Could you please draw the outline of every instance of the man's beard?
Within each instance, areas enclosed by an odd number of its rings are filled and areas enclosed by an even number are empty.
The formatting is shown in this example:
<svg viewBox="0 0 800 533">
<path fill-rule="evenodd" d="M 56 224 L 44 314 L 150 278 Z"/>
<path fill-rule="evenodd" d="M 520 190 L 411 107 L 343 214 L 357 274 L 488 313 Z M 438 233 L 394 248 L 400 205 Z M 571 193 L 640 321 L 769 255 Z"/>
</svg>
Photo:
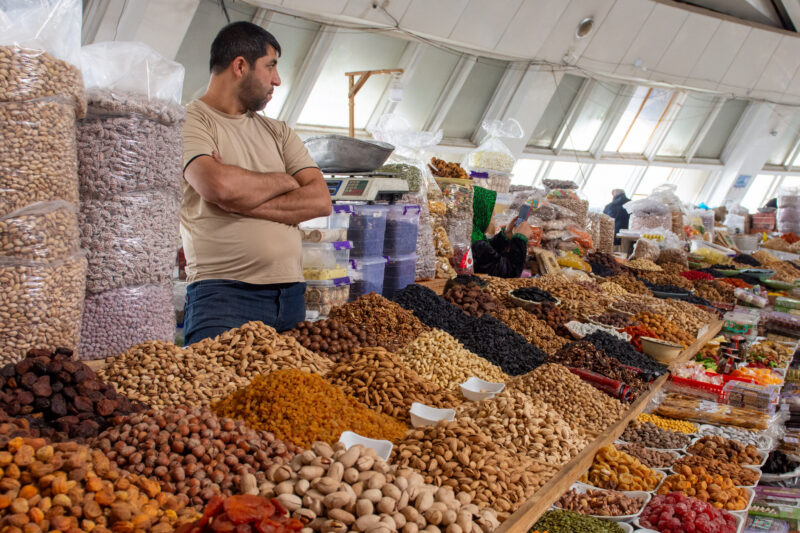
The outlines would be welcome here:
<svg viewBox="0 0 800 533">
<path fill-rule="evenodd" d="M 243 79 L 240 90 L 239 97 L 241 103 L 247 112 L 257 112 L 264 109 L 268 101 L 268 93 L 265 94 L 264 88 L 251 72 Z"/>
</svg>

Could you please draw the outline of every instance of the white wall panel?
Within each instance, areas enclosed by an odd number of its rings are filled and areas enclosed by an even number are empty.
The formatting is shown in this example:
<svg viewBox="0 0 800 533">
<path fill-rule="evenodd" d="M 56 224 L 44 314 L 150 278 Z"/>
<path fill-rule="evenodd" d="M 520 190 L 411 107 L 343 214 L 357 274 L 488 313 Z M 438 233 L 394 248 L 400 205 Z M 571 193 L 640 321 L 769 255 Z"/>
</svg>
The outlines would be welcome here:
<svg viewBox="0 0 800 533">
<path fill-rule="evenodd" d="M 562 14 L 558 21 L 547 34 L 547 38 L 543 46 L 537 51 L 530 49 L 529 54 L 534 57 L 556 62 L 561 62 L 565 54 L 569 53 L 574 54 L 575 58 L 579 57 L 589 44 L 591 35 L 579 40 L 575 38 L 575 32 L 580 22 L 585 18 L 590 17 L 594 19 L 595 31 L 604 21 L 614 3 L 614 0 L 570 0 L 569 4 Z M 536 1 L 526 0 L 527 4 L 536 4 Z"/>
<path fill-rule="evenodd" d="M 596 30 L 595 36 L 590 36 L 591 42 L 581 56 L 581 63 L 595 63 L 599 66 L 605 65 L 608 69 L 611 64 L 615 65 L 621 61 L 641 30 L 643 25 L 655 7 L 656 3 L 638 0 L 617 0 L 603 23 Z"/>
<path fill-rule="evenodd" d="M 673 38 L 678 32 L 688 17 L 688 11 L 661 4 L 657 4 L 642 26 L 635 39 L 622 59 L 622 63 L 614 73 L 629 76 L 642 76 L 642 69 L 633 65 L 636 60 L 641 60 L 642 66 L 647 69 L 652 69 L 657 66 L 668 48 Z"/>
<path fill-rule="evenodd" d="M 470 0 L 450 35 L 450 39 L 457 39 L 462 35 L 470 35 L 472 43 L 482 48 L 495 48 L 506 29 L 514 18 L 523 0 L 492 0 L 492 10 L 485 10 L 485 0 Z"/>
<path fill-rule="evenodd" d="M 746 40 L 747 35 L 752 31 L 750 27 L 726 21 L 722 21 L 690 73 L 690 77 L 693 79 L 692 83 L 703 88 L 715 89 L 717 85 L 727 73 L 739 50 Z"/>
<path fill-rule="evenodd" d="M 791 89 L 790 85 L 800 66 L 800 39 L 787 36 L 783 36 L 778 47 L 770 58 L 764 71 L 754 86 L 757 91 L 767 91 L 773 94 L 772 98 L 780 98 L 782 94 Z M 800 91 L 800 86 L 793 89 Z"/>
<path fill-rule="evenodd" d="M 451 33 L 462 13 L 468 4 L 469 0 L 413 0 L 400 21 L 402 26 L 421 33 L 447 38 Z M 464 34 L 459 40 L 467 38 Z M 491 8 L 489 4 L 485 6 Z"/>
<path fill-rule="evenodd" d="M 537 2 L 523 2 L 503 34 L 496 48 L 499 52 L 527 56 L 533 51 L 538 51 L 547 41 L 548 35 L 561 18 L 567 9 L 569 2 L 564 0 L 541 0 Z"/>
<path fill-rule="evenodd" d="M 750 88 L 754 87 L 776 49 L 781 39 L 781 34 L 769 32 L 751 31 L 737 54 L 731 67 L 721 81 L 725 85 L 736 87 Z M 746 65 L 750 68 L 740 68 Z"/>
<path fill-rule="evenodd" d="M 686 78 L 713 37 L 715 32 L 721 23 L 720 19 L 692 14 L 685 21 L 670 43 L 666 51 L 658 64 L 653 69 L 659 73 Z"/>
</svg>

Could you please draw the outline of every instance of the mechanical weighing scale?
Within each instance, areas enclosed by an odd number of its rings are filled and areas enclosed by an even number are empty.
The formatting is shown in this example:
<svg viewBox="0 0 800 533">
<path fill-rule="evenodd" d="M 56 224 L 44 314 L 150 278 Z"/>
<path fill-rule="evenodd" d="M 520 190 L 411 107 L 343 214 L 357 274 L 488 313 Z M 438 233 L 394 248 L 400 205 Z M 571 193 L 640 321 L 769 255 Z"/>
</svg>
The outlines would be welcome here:
<svg viewBox="0 0 800 533">
<path fill-rule="evenodd" d="M 379 172 L 344 172 L 342 173 L 323 173 L 333 202 L 385 202 L 394 203 L 404 194 L 409 191 L 407 181 L 394 177 L 393 173 Z"/>
</svg>

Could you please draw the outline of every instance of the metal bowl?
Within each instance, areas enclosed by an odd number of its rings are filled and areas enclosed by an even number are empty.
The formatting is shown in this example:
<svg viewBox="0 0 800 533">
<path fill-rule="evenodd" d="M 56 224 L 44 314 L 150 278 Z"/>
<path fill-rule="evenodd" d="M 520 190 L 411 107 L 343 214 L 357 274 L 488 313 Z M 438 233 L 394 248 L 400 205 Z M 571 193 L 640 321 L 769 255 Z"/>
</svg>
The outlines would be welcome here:
<svg viewBox="0 0 800 533">
<path fill-rule="evenodd" d="M 305 141 L 305 145 L 311 156 L 323 172 L 329 173 L 338 172 L 371 172 L 382 166 L 394 150 L 394 145 L 374 140 L 364 140 L 338 135 L 312 136 Z"/>
</svg>

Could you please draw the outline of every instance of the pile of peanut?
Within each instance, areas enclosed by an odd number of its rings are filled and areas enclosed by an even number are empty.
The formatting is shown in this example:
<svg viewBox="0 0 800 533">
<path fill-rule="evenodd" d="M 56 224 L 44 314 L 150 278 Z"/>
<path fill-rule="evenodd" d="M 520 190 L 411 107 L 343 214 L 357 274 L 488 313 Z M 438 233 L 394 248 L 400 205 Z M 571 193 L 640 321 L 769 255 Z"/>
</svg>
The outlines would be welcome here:
<svg viewBox="0 0 800 533">
<path fill-rule="evenodd" d="M 0 86 L 0 102 L 18 102 L 58 96 L 70 101 L 80 118 L 86 112 L 86 99 L 82 74 L 76 66 L 55 57 L 46 51 L 39 49 L 28 49 L 15 46 L 0 46 L 0 69 L 3 73 L 2 82 Z"/>
<path fill-rule="evenodd" d="M 279 334 L 272 328 L 260 322 L 250 322 L 241 327 L 227 331 L 217 337 L 209 339 L 181 348 L 172 343 L 159 341 L 147 342 L 134 346 L 121 355 L 106 359 L 107 366 L 97 372 L 101 378 L 114 384 L 118 391 L 133 399 L 147 403 L 154 407 L 171 406 L 208 406 L 237 388 L 246 385 L 253 376 L 289 367 L 324 375 L 331 367 L 333 362 L 302 347 L 296 339 Z"/>
<path fill-rule="evenodd" d="M 315 442 L 310 449 L 296 456 L 288 465 L 271 467 L 267 472 L 267 481 L 259 485 L 254 494 L 277 499 L 290 513 L 292 517 L 302 521 L 309 530 L 331 533 L 401 531 L 405 533 L 417 533 L 421 531 L 448 531 L 452 533 L 487 533 L 500 525 L 496 515 L 491 509 L 481 509 L 473 503 L 470 493 L 455 490 L 448 486 L 440 487 L 425 483 L 423 476 L 407 468 L 397 468 L 377 457 L 374 450 L 356 445 L 347 450 L 340 442 L 332 446 L 323 442 Z"/>
<path fill-rule="evenodd" d="M 532 397 L 553 398 L 554 400 L 550 405 L 576 430 L 592 433 L 599 433 L 621 418 L 627 408 L 620 402 L 606 395 L 583 381 L 562 365 L 554 364 L 545 364 L 529 373 L 512 379 L 508 384 L 508 389 L 520 391 Z"/>
<path fill-rule="evenodd" d="M 614 298 L 610 297 L 596 287 L 593 283 L 587 286 L 579 283 L 575 283 L 570 279 L 560 274 L 552 275 L 553 274 L 534 279 L 533 285 L 550 293 L 561 300 L 560 306 L 567 312 L 580 317 L 586 317 L 601 314 L 611 305 L 615 302 Z"/>
<path fill-rule="evenodd" d="M 360 348 L 350 357 L 336 364 L 325 377 L 330 383 L 340 386 L 345 393 L 354 397 L 378 413 L 384 413 L 406 423 L 410 422 L 409 410 L 414 402 L 438 408 L 454 408 L 462 402 L 461 396 L 421 377 L 414 371 L 406 367 L 397 356 L 388 352 L 383 348 Z"/>
<path fill-rule="evenodd" d="M 606 281 L 599 285 L 600 289 L 608 295 L 616 297 L 617 296 L 622 296 L 628 293 L 626 289 L 619 284 L 613 281 Z"/>
<path fill-rule="evenodd" d="M 606 282 L 612 282 L 618 285 L 630 293 L 637 295 L 652 295 L 651 291 L 640 281 L 630 274 L 626 274 L 619 275 L 606 278 Z"/>
<path fill-rule="evenodd" d="M 391 462 L 401 467 L 409 466 L 423 474 L 426 483 L 448 487 L 468 493 L 479 508 L 492 507 L 502 518 L 515 510 L 556 473 L 557 469 L 532 460 L 524 456 L 515 456 L 497 443 L 474 423 L 467 420 L 458 420 L 454 422 L 440 422 L 435 426 L 428 426 L 411 431 L 394 447 Z"/>
<path fill-rule="evenodd" d="M 490 313 L 502 321 L 512 329 L 524 337 L 529 342 L 550 355 L 558 351 L 568 341 L 564 338 L 559 336 L 546 322 L 537 319 L 529 312 L 516 306 L 515 308 L 503 309 Z"/>
<path fill-rule="evenodd" d="M 494 398 L 475 403 L 466 403 L 457 409 L 458 421 L 469 419 L 490 434 L 493 440 L 515 454 L 524 455 L 541 462 L 552 465 L 563 465 L 580 452 L 589 442 L 583 434 L 572 429 L 564 419 L 546 403 L 538 397 L 530 397 L 516 390 L 508 390 L 499 394 Z"/>
<path fill-rule="evenodd" d="M 418 373 L 421 377 L 449 390 L 459 390 L 459 385 L 471 377 L 477 377 L 486 381 L 495 382 L 504 382 L 509 378 L 500 368 L 466 349 L 460 342 L 446 332 L 439 329 L 434 329 L 424 333 L 400 350 L 396 354 L 408 368 Z"/>
</svg>

